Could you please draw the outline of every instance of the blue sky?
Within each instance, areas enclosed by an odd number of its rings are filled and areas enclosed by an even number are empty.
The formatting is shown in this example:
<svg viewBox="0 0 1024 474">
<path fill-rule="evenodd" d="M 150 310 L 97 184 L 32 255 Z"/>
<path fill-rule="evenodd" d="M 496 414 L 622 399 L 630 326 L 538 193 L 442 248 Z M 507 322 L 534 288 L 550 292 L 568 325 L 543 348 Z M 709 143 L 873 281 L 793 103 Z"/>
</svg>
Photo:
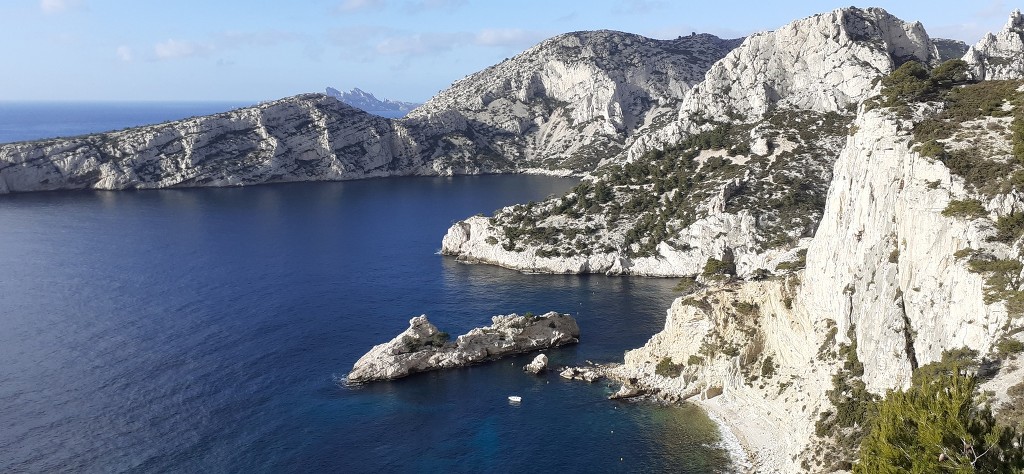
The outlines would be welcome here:
<svg viewBox="0 0 1024 474">
<path fill-rule="evenodd" d="M 382 97 L 422 102 L 459 78 L 507 58 L 552 35 L 576 30 L 613 29 L 666 39 L 696 31 L 732 38 L 782 26 L 790 21 L 851 4 L 850 0 L 768 2 L 723 0 L 698 2 L 659 0 L 519 0 L 512 2 L 486 0 L 308 0 L 299 3 L 272 0 L 0 0 L 0 46 L 5 70 L 0 75 L 0 100 L 197 100 L 258 101 L 323 90 L 327 85 L 346 90 L 356 86 Z M 922 21 L 932 36 L 954 38 L 974 43 L 986 32 L 999 30 L 1015 5 L 1001 1 L 892 1 L 878 5 L 906 21 Z"/>
</svg>

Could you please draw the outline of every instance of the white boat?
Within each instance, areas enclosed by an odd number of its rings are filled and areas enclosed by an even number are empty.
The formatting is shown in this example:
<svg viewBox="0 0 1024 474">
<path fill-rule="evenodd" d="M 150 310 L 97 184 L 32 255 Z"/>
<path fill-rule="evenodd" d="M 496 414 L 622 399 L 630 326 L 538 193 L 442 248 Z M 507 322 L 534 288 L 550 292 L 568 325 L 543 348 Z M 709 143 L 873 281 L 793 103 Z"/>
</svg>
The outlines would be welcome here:
<svg viewBox="0 0 1024 474">
<path fill-rule="evenodd" d="M 522 397 L 521 396 L 513 395 L 508 397 L 508 400 L 513 403 L 518 403 L 522 401 Z"/>
</svg>

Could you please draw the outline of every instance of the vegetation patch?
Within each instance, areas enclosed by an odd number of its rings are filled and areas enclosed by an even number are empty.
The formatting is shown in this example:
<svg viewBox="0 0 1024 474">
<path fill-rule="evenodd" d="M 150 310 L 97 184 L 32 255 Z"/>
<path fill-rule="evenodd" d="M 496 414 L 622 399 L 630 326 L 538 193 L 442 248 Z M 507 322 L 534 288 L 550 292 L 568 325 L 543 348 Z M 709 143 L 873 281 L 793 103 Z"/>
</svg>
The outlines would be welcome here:
<svg viewBox="0 0 1024 474">
<path fill-rule="evenodd" d="M 674 363 L 670 357 L 663 357 L 656 366 L 655 371 L 656 374 L 663 377 L 672 378 L 678 377 L 681 373 L 684 367 L 683 365 Z"/>
<path fill-rule="evenodd" d="M 867 390 L 862 378 L 865 369 L 857 355 L 857 343 L 853 326 L 847 333 L 851 343 L 839 345 L 838 354 L 843 359 L 843 365 L 832 378 L 833 388 L 826 393 L 832 407 L 821 412 L 815 426 L 815 433 L 822 441 L 813 456 L 825 472 L 850 469 L 857 455 L 860 444 L 867 433 L 867 425 L 874 413 L 878 397 Z"/>
<path fill-rule="evenodd" d="M 968 199 L 964 200 L 951 200 L 947 206 L 942 212 L 942 216 L 970 219 L 985 217 L 988 214 L 981 202 L 975 199 Z"/>
<path fill-rule="evenodd" d="M 757 217 L 755 238 L 761 250 L 790 246 L 799 238 L 812 235 L 822 215 L 833 163 L 843 145 L 852 114 L 828 114 L 778 109 L 756 124 L 703 123 L 704 130 L 664 149 L 651 151 L 628 163 L 606 167 L 562 196 L 552 197 L 538 203 L 520 204 L 496 213 L 489 222 L 497 229 L 496 242 L 509 251 L 522 252 L 531 247 L 536 255 L 548 257 L 588 256 L 597 253 L 617 253 L 631 258 L 658 257 L 662 244 L 675 251 L 687 251 L 690 247 L 681 231 L 707 215 L 709 209 L 701 204 L 723 197 L 725 212 L 734 213 L 746 210 Z M 749 137 L 756 126 L 774 152 L 770 157 L 750 155 Z"/>
<path fill-rule="evenodd" d="M 1007 308 L 1011 315 L 1017 316 L 1024 313 L 1024 291 L 1019 291 L 1020 283 L 1020 273 L 1024 266 L 1020 261 L 1013 259 L 998 259 L 991 255 L 975 251 L 968 262 L 968 269 L 972 272 L 986 275 L 984 294 L 984 300 L 986 304 L 992 304 L 998 301 L 1007 301 Z"/>
</svg>

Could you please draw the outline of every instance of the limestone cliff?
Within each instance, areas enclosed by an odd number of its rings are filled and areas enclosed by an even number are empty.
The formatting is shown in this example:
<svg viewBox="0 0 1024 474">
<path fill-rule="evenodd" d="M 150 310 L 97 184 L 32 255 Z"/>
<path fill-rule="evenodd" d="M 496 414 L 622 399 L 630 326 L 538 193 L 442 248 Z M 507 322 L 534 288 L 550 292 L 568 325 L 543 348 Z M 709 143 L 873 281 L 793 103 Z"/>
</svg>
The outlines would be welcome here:
<svg viewBox="0 0 1024 474">
<path fill-rule="evenodd" d="M 926 64 L 938 64 L 939 52 L 920 23 L 907 23 L 878 8 L 861 9 L 849 7 L 795 21 L 776 30 L 752 35 L 709 70 L 705 78 L 684 100 L 676 121 L 654 134 L 632 151 L 634 156 L 660 144 L 675 142 L 683 135 L 699 129 L 707 121 L 758 121 L 775 108 L 837 113 L 848 112 L 866 98 L 877 93 L 877 78 L 890 72 L 906 60 L 914 59 Z"/>
<path fill-rule="evenodd" d="M 701 402 L 710 409 L 741 417 L 734 424 L 750 435 L 748 441 L 761 468 L 787 471 L 833 469 L 811 448 L 816 441 L 815 424 L 829 417 L 831 377 L 849 361 L 838 355 L 845 351 L 862 366 L 862 374 L 845 374 L 840 377 L 861 380 L 869 391 L 882 395 L 886 390 L 907 387 L 913 369 L 939 360 L 944 351 L 966 347 L 998 360 L 997 343 L 1015 335 L 1024 325 L 1019 318 L 1022 292 L 1021 231 L 1014 226 L 1024 209 L 1024 197 L 1014 179 L 1024 168 L 1014 150 L 1010 130 L 1023 115 L 1019 105 L 1024 81 L 970 85 L 955 94 L 965 101 L 994 97 L 997 108 L 980 113 L 975 105 L 933 103 L 910 104 L 906 109 L 862 110 L 834 168 L 822 221 L 807 246 L 806 269 L 784 278 L 724 284 L 677 300 L 668 313 L 665 329 L 641 348 L 627 353 L 621 376 L 638 378 L 649 387 L 684 397 L 715 398 Z M 679 367 L 679 377 L 659 374 L 658 365 Z M 935 142 L 921 143 L 923 133 L 939 125 L 948 127 L 924 136 Z"/>
<path fill-rule="evenodd" d="M 670 40 L 656 40 L 637 35 L 605 30 L 563 34 L 547 40 L 517 56 L 460 80 L 408 115 L 412 123 L 423 124 L 435 136 L 479 145 L 480 153 L 491 153 L 507 157 L 527 168 L 592 170 L 602 163 L 620 159 L 624 149 L 658 123 L 670 119 L 691 87 L 701 81 L 709 68 L 738 44 L 740 40 L 724 40 L 709 34 L 692 35 Z"/>
<path fill-rule="evenodd" d="M 292 181 L 335 180 L 401 174 L 439 174 L 492 169 L 487 164 L 455 169 L 446 163 L 420 160 L 420 149 L 408 129 L 399 123 L 370 115 L 322 95 L 303 95 L 219 114 L 101 134 L 0 145 L 0 193 L 64 189 L 135 189 L 189 186 L 227 186 Z"/>
<path fill-rule="evenodd" d="M 574 33 L 554 37 L 515 57 L 457 82 L 406 118 L 392 121 L 360 111 L 322 95 L 302 95 L 225 113 L 102 134 L 0 145 L 0 193 L 65 189 L 121 189 L 241 185 L 293 181 L 339 180 L 401 175 L 439 175 L 517 172 L 583 173 L 594 170 L 601 162 L 622 159 L 622 150 L 647 123 L 676 108 L 684 93 L 703 77 L 704 72 L 738 43 L 734 40 L 722 40 L 708 34 L 663 41 L 618 32 L 600 31 Z"/>
<path fill-rule="evenodd" d="M 474 218 L 453 225 L 444 239 L 441 252 L 469 261 L 492 263 L 520 270 L 566 273 L 599 273 L 668 276 L 700 276 L 709 261 L 731 259 L 739 276 L 786 271 L 800 260 L 800 251 L 821 218 L 834 162 L 844 143 L 858 103 L 878 92 L 879 79 L 907 60 L 936 65 L 939 55 L 920 23 L 906 23 L 879 9 L 845 8 L 793 22 L 777 30 L 753 35 L 711 67 L 704 80 L 687 92 L 674 120 L 648 132 L 631 147 L 632 158 L 622 170 L 610 169 L 565 196 L 530 205 L 506 208 L 491 218 Z M 646 151 L 666 143 L 672 144 L 659 151 Z"/>
</svg>

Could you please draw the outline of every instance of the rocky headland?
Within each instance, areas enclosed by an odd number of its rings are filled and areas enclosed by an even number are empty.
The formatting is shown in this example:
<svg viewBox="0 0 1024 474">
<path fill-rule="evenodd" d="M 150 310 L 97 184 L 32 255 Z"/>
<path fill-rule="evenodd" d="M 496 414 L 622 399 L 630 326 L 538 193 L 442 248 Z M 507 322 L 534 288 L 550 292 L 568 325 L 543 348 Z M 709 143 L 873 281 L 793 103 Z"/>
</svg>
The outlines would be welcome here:
<svg viewBox="0 0 1024 474">
<path fill-rule="evenodd" d="M 583 174 L 605 164 L 623 161 L 630 143 L 673 116 L 686 91 L 701 80 L 708 69 L 740 42 L 707 35 L 694 35 L 671 40 L 657 40 L 615 31 L 574 32 L 553 37 L 514 57 L 458 81 L 402 119 L 389 119 L 370 114 L 322 94 L 300 95 L 224 113 L 99 134 L 0 145 L 0 193 L 89 189 L 111 190 L 211 186 L 232 186 L 301 181 L 331 181 L 391 176 L 508 173 Z"/>
<path fill-rule="evenodd" d="M 551 312 L 539 316 L 511 314 L 492 317 L 492 325 L 474 329 L 450 342 L 448 334 L 440 331 L 424 315 L 411 319 L 408 328 L 390 341 L 374 347 L 356 362 L 346 378 L 348 383 L 360 383 L 396 379 L 420 372 L 466 366 L 511 355 L 556 347 L 579 342 L 580 330 L 574 318 L 567 314 Z M 533 365 L 538 373 L 547 364 L 544 355 L 542 364 Z"/>
</svg>

